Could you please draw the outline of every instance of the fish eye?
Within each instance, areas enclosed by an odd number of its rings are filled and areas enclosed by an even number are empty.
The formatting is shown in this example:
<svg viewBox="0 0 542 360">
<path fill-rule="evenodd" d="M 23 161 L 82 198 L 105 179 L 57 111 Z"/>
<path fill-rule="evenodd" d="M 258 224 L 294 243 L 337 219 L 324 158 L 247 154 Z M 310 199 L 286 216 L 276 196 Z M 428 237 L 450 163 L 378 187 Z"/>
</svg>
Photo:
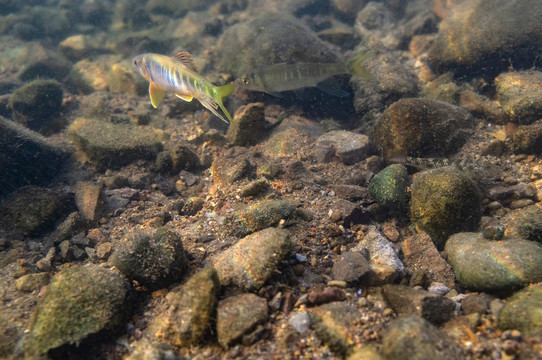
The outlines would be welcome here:
<svg viewBox="0 0 542 360">
<path fill-rule="evenodd" d="M 135 59 L 134 58 L 133 63 L 135 66 L 138 66 L 138 61 L 139 60 Z"/>
<path fill-rule="evenodd" d="M 242 78 L 242 82 L 246 85 L 248 85 L 249 81 L 248 82 L 248 78 L 247 76 L 243 76 Z"/>
</svg>

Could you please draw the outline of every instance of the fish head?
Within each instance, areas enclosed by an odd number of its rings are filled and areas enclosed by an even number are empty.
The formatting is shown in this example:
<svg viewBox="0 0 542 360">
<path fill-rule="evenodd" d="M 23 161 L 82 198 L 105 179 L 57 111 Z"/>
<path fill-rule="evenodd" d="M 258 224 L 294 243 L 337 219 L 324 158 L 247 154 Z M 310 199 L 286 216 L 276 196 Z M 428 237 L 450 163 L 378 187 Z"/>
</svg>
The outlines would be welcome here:
<svg viewBox="0 0 542 360">
<path fill-rule="evenodd" d="M 264 85 L 259 76 L 257 76 L 255 72 L 249 71 L 245 71 L 247 72 L 243 72 L 241 76 L 237 79 L 236 78 L 236 83 L 239 87 L 244 88 L 250 90 L 258 90 L 263 89 Z"/>
<path fill-rule="evenodd" d="M 132 64 L 139 72 L 145 79 L 149 81 L 150 78 L 146 60 L 146 58 L 145 54 L 141 54 L 132 58 Z"/>
</svg>

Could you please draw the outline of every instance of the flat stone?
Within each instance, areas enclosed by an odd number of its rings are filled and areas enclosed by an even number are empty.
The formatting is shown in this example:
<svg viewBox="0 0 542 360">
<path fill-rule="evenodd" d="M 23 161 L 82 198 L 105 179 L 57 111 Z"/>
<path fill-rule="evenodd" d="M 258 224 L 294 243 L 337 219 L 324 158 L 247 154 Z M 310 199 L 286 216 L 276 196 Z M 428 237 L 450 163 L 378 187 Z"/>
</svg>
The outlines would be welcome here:
<svg viewBox="0 0 542 360">
<path fill-rule="evenodd" d="M 370 140 L 368 136 L 347 131 L 341 130 L 334 130 L 321 135 L 317 140 L 317 147 L 318 143 L 331 145 L 333 150 L 333 155 L 345 164 L 350 165 L 361 161 L 375 153 L 375 146 Z"/>
<path fill-rule="evenodd" d="M 288 231 L 283 229 L 269 228 L 250 235 L 240 240 L 234 245 L 212 260 L 213 264 L 217 271 L 219 276 L 220 282 L 223 286 L 228 286 L 233 285 L 249 291 L 260 289 L 276 270 L 279 264 L 293 248 Z"/>
<path fill-rule="evenodd" d="M 448 261 L 452 267 L 458 282 L 463 286 L 471 290 L 506 294 L 526 286 L 530 283 L 542 282 L 542 247 L 540 243 L 520 239 L 506 238 L 500 241 L 493 241 L 484 239 L 481 233 L 459 233 L 450 237 L 446 244 L 445 250 L 448 255 Z"/>
<path fill-rule="evenodd" d="M 38 290 L 49 283 L 50 275 L 44 272 L 42 273 L 30 274 L 22 276 L 16 280 L 16 286 L 19 291 L 25 291 L 29 292 L 33 291 Z"/>
<path fill-rule="evenodd" d="M 218 340 L 221 345 L 226 348 L 240 340 L 242 336 L 247 334 L 254 330 L 256 326 L 267 321 L 268 316 L 267 301 L 251 293 L 247 293 L 230 297 L 220 301 L 217 308 L 217 330 Z"/>
<path fill-rule="evenodd" d="M 102 186 L 97 184 L 86 182 L 80 182 L 76 184 L 75 193 L 75 201 L 79 211 L 86 220 L 92 222 L 97 221 L 103 212 L 103 206 L 104 196 L 102 190 Z"/>
<path fill-rule="evenodd" d="M 335 262 L 332 269 L 332 275 L 335 280 L 340 280 L 344 281 L 348 283 L 357 283 L 363 276 L 369 272 L 370 268 L 368 261 L 365 258 L 360 252 L 354 252 L 350 251 L 341 254 Z"/>
</svg>

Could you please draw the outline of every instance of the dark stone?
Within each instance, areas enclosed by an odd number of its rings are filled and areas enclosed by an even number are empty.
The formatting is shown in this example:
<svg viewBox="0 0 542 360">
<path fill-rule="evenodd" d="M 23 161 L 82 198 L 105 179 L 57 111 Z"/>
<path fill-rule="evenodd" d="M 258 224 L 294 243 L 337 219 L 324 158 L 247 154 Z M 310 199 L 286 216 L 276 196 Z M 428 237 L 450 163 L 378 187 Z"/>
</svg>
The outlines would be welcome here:
<svg viewBox="0 0 542 360">
<path fill-rule="evenodd" d="M 530 125 L 521 125 L 512 133 L 510 137 L 511 143 L 511 150 L 516 154 L 533 154 L 538 155 L 542 154 L 542 120 L 537 121 Z"/>
<path fill-rule="evenodd" d="M 542 72 L 533 70 L 527 71 L 517 71 L 500 74 L 495 80 L 496 92 L 497 99 L 504 110 L 509 116 L 511 121 L 518 124 L 529 124 L 540 119 L 542 111 Z"/>
<path fill-rule="evenodd" d="M 473 313 L 477 313 L 482 315 L 486 313 L 490 308 L 490 304 L 495 298 L 485 293 L 480 293 L 478 294 L 470 294 L 465 297 L 461 302 L 461 309 L 464 315 L 468 315 Z"/>
<path fill-rule="evenodd" d="M 356 284 L 370 269 L 369 263 L 365 257 L 359 252 L 349 252 L 342 253 L 339 257 L 335 262 L 332 269 L 332 274 L 334 279 L 344 281 L 351 284 Z"/>
<path fill-rule="evenodd" d="M 264 103 L 251 103 L 238 109 L 234 115 L 233 121 L 230 125 L 226 134 L 226 137 L 231 144 L 241 146 L 254 145 L 261 141 L 266 134 L 267 121 L 265 120 L 264 107 Z"/>
<path fill-rule="evenodd" d="M 321 291 L 314 291 L 308 294 L 307 300 L 310 304 L 317 305 L 327 304 L 327 303 L 346 300 L 346 293 L 341 289 L 334 287 L 330 287 L 332 288 L 327 288 Z"/>
<path fill-rule="evenodd" d="M 408 204 L 408 200 L 407 188 L 410 182 L 410 179 L 406 167 L 400 164 L 394 164 L 387 167 L 374 176 L 369 184 L 368 188 L 371 195 L 376 201 L 380 205 L 389 210 L 400 215 L 406 212 Z"/>
</svg>

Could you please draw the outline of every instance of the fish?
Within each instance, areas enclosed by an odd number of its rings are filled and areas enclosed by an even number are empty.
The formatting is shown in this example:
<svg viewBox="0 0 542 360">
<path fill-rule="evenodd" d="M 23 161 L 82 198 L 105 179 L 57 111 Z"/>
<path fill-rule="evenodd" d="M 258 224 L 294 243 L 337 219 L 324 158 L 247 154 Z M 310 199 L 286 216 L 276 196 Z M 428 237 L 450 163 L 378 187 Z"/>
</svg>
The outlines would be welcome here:
<svg viewBox="0 0 542 360">
<path fill-rule="evenodd" d="M 206 108 L 223 121 L 227 123 L 231 122 L 232 118 L 223 104 L 222 99 L 232 93 L 236 87 L 235 83 L 217 87 L 200 75 L 191 55 L 187 52 L 179 52 L 172 57 L 153 53 L 147 53 L 135 56 L 132 60 L 133 66 L 137 69 L 144 79 L 149 82 L 149 95 L 153 107 L 157 108 L 162 101 L 166 92 L 173 92 L 176 96 L 185 101 L 190 102 L 195 98 Z M 220 107 L 225 117 L 218 112 Z"/>
<path fill-rule="evenodd" d="M 236 80 L 236 84 L 241 88 L 253 91 L 265 92 L 273 95 L 280 96 L 279 92 L 296 90 L 308 87 L 317 87 L 331 95 L 341 97 L 348 96 L 348 92 L 340 88 L 335 84 L 326 80 L 336 75 L 343 74 L 352 74 L 367 79 L 372 79 L 373 75 L 360 64 L 371 54 L 367 53 L 345 62 L 325 63 L 300 63 L 290 64 L 284 63 L 260 66 L 250 71 L 245 72 Z"/>
</svg>

